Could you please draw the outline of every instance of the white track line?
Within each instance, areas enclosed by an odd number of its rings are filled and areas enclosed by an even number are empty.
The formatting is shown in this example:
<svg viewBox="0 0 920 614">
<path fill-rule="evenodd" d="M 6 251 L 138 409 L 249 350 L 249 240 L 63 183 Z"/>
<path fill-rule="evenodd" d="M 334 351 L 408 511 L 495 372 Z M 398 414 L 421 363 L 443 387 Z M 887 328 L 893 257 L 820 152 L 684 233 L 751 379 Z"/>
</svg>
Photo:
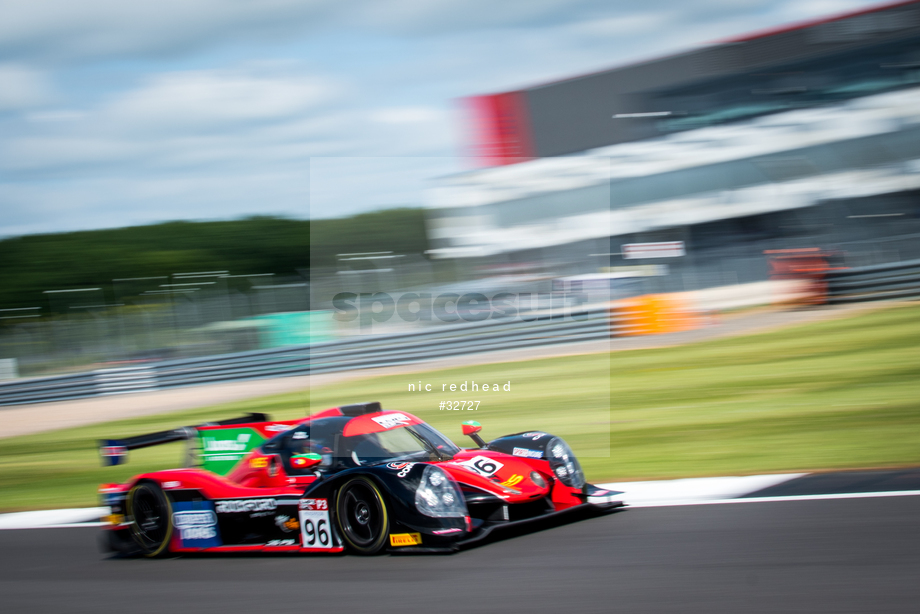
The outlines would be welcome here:
<svg viewBox="0 0 920 614">
<path fill-rule="evenodd" d="M 677 501 L 704 501 L 733 499 L 807 475 L 802 473 L 774 474 L 763 475 L 696 478 L 656 481 L 607 483 L 598 487 L 623 493 L 619 498 L 631 506 L 649 505 L 657 503 Z"/>
<path fill-rule="evenodd" d="M 873 498 L 912 496 L 920 495 L 920 490 L 910 490 L 908 491 L 894 491 L 828 494 L 779 496 L 771 497 L 758 497 L 727 499 L 701 500 L 681 500 L 650 502 L 629 504 L 629 508 L 639 508 L 685 506 L 749 503 L 779 502 L 844 499 Z"/>
<path fill-rule="evenodd" d="M 9 513 L 0 515 L 0 529 L 16 529 L 39 528 L 78 526 L 100 526 L 99 520 L 102 516 L 109 513 L 109 507 L 95 507 L 93 508 L 78 508 Z"/>
<path fill-rule="evenodd" d="M 105 526 L 109 523 L 101 522 L 82 522 L 80 523 L 58 524 L 54 524 L 46 526 L 39 526 L 19 527 L 22 529 L 39 529 L 74 528 L 99 527 Z"/>
</svg>

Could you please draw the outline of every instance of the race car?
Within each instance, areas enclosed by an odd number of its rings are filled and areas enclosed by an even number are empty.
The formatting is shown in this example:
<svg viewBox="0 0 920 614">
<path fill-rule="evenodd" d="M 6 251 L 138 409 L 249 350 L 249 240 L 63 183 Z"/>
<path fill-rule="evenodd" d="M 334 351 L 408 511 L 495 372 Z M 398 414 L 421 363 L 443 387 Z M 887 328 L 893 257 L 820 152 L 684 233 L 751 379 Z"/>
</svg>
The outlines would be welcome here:
<svg viewBox="0 0 920 614">
<path fill-rule="evenodd" d="M 587 483 L 577 458 L 563 439 L 541 431 L 523 432 L 484 442 L 478 422 L 464 422 L 462 429 L 477 447 L 462 449 L 422 420 L 406 412 L 383 410 L 377 401 L 332 408 L 298 420 L 271 421 L 264 413 L 125 439 L 99 442 L 104 465 L 122 464 L 130 450 L 184 439 L 190 443 L 187 468 L 143 473 L 123 484 L 103 484 L 99 491 L 104 504 L 110 508 L 103 531 L 105 548 L 120 554 L 157 557 L 169 554 L 260 551 L 314 553 L 453 552 L 483 540 L 495 531 L 557 517 L 605 513 L 623 507 L 617 492 L 604 490 Z"/>
</svg>

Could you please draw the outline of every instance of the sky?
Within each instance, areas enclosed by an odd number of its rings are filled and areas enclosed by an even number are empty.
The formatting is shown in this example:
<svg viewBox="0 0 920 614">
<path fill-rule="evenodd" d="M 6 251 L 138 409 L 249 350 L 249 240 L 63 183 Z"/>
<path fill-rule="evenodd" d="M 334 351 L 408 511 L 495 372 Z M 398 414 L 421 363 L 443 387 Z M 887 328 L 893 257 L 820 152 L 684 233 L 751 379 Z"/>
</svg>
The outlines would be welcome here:
<svg viewBox="0 0 920 614">
<path fill-rule="evenodd" d="M 422 205 L 424 190 L 434 178 L 465 170 L 462 97 L 509 90 L 680 51 L 747 32 L 880 4 L 863 0 L 503 0 L 170 0 L 127 2 L 116 0 L 0 0 L 0 237 L 146 224 L 172 220 L 234 219 L 254 215 L 278 215 L 303 219 L 337 217 L 389 207 Z"/>
</svg>

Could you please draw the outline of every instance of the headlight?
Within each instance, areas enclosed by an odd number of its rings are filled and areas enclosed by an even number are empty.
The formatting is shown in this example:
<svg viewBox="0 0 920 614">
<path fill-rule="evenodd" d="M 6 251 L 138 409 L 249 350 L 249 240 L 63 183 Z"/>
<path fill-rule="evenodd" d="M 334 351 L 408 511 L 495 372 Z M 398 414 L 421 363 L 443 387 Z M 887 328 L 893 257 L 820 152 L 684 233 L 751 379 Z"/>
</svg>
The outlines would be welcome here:
<svg viewBox="0 0 920 614">
<path fill-rule="evenodd" d="M 582 469 L 570 447 L 561 438 L 553 437 L 546 446 L 546 455 L 551 468 L 556 476 L 563 484 L 577 489 L 581 489 L 585 482 L 585 478 Z"/>
<path fill-rule="evenodd" d="M 531 480 L 534 484 L 540 488 L 546 488 L 546 482 L 542 476 L 538 473 L 534 471 L 531 471 L 530 476 Z"/>
<path fill-rule="evenodd" d="M 415 505 L 419 512 L 428 516 L 440 518 L 451 517 L 463 518 L 468 515 L 464 500 L 457 483 L 440 468 L 433 465 L 426 465 L 415 498 Z"/>
</svg>

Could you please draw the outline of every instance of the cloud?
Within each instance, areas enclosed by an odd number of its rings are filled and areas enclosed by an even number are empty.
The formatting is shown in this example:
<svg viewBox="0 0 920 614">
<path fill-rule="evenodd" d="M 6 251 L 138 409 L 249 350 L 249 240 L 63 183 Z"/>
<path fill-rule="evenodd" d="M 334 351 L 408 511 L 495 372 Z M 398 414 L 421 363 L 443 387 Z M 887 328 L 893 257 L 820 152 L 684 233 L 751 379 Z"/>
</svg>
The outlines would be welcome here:
<svg viewBox="0 0 920 614">
<path fill-rule="evenodd" d="M 310 161 L 310 218 L 323 218 L 345 216 L 376 208 L 398 205 L 420 205 L 419 195 L 428 187 L 433 178 L 454 172 L 462 165 L 462 161 L 454 157 L 426 157 L 408 156 L 360 157 L 319 157 Z M 369 194 L 365 187 L 369 185 L 374 188 Z"/>
<path fill-rule="evenodd" d="M 233 70 L 205 70 L 174 72 L 153 75 L 141 86 L 115 98 L 105 106 L 104 114 L 128 129 L 190 129 L 198 131 L 224 127 L 229 124 L 283 120 L 302 115 L 334 99 L 339 94 L 338 87 L 332 80 L 301 73 L 266 75 L 251 66 Z"/>
<path fill-rule="evenodd" d="M 429 107 L 416 106 L 412 107 L 396 107 L 379 109 L 371 113 L 370 120 L 385 124 L 411 124 L 435 122 L 444 119 L 444 112 L 440 109 Z"/>
<path fill-rule="evenodd" d="M 76 58 L 118 55 L 168 55 L 227 42 L 254 41 L 269 42 L 282 37 L 292 38 L 327 28 L 372 31 L 394 36 L 426 36 L 476 29 L 568 22 L 579 19 L 584 14 L 613 8 L 610 3 L 597 0 L 529 0 L 525 2 L 495 2 L 491 0 L 354 0 L 343 2 L 336 0 L 161 0 L 157 2 L 123 2 L 119 0 L 42 0 L 7 0 L 4 4 L 4 18 L 0 23 L 0 50 L 10 54 L 70 61 Z M 613 3 L 619 9 L 629 8 L 629 2 Z"/>
<path fill-rule="evenodd" d="M 23 231 L 101 227 L 189 217 L 224 218 L 267 212 L 303 216 L 310 189 L 307 171 L 330 173 L 312 214 L 325 216 L 420 201 L 422 180 L 461 169 L 464 163 L 449 157 L 461 150 L 463 124 L 454 102 L 457 97 L 508 90 L 595 71 L 772 26 L 867 5 L 864 0 L 647 0 L 640 5 L 622 0 L 539 0 L 496 2 L 492 0 L 258 0 L 162 0 L 156 4 L 100 0 L 6 0 L 0 29 L 0 134 L 0 210 L 13 212 L 0 221 L 0 236 Z M 374 164 L 315 164 L 336 157 L 373 157 Z"/>
<path fill-rule="evenodd" d="M 209 70 L 165 71 L 144 76 L 130 89 L 114 92 L 80 108 L 64 107 L 26 113 L 15 135 L 0 142 L 0 176 L 15 180 L 0 186 L 2 209 L 16 211 L 0 223 L 0 236 L 33 232 L 141 224 L 170 219 L 224 219 L 259 213 L 307 217 L 310 197 L 309 173 L 313 162 L 371 153 L 395 156 L 451 150 L 448 113 L 436 105 L 362 104 L 352 85 L 311 70 L 303 62 L 246 63 Z M 391 204 L 421 204 L 415 163 L 397 163 L 389 172 L 350 177 L 347 190 L 337 192 L 343 200 L 329 210 L 349 212 Z M 438 175 L 450 167 L 437 165 Z"/>
<path fill-rule="evenodd" d="M 573 35 L 597 37 L 628 37 L 645 36 L 659 32 L 676 21 L 676 15 L 674 11 L 662 11 L 660 12 L 637 13 L 611 16 L 577 22 L 570 27 Z"/>
<path fill-rule="evenodd" d="M 357 32 L 367 35 L 419 40 L 463 33 L 513 29 L 536 29 L 581 24 L 588 28 L 606 21 L 611 33 L 630 34 L 622 29 L 633 22 L 641 28 L 658 14 L 680 14 L 685 28 L 728 19 L 737 14 L 803 14 L 802 2 L 766 0 L 702 0 L 680 3 L 669 0 L 648 0 L 640 5 L 624 0 L 529 0 L 496 2 L 492 0 L 353 0 L 233 0 L 161 0 L 155 3 L 112 0 L 42 0 L 7 0 L 4 4 L 4 19 L 0 21 L 0 54 L 9 57 L 65 64 L 112 56 L 170 58 L 223 45 L 275 45 L 281 42 L 301 41 L 325 32 Z M 833 12 L 867 4 L 860 0 L 805 0 L 806 12 Z"/>
<path fill-rule="evenodd" d="M 175 167 L 181 163 L 224 163 L 235 158 L 239 165 L 273 149 L 289 153 L 291 140 L 298 141 L 302 151 L 304 142 L 330 140 L 333 132 L 346 124 L 335 120 L 336 114 L 331 105 L 341 96 L 341 88 L 334 80 L 292 68 L 268 70 L 248 63 L 233 68 L 167 72 L 150 75 L 133 89 L 116 93 L 83 109 L 53 109 L 26 114 L 27 123 L 38 124 L 34 130 L 20 129 L 24 134 L 14 135 L 0 142 L 0 170 L 11 172 L 46 173 L 49 178 L 94 166 L 109 174 L 129 171 L 132 165 L 141 169 Z M 331 153 L 328 147 L 313 147 L 315 153 Z M 277 160 L 278 152 L 267 157 Z M 300 157 L 311 155 L 299 150 Z"/>
<path fill-rule="evenodd" d="M 45 73 L 25 66 L 10 63 L 0 64 L 0 112 L 20 110 L 31 108 L 49 103 L 54 97 L 54 91 Z"/>
<path fill-rule="evenodd" d="M 777 6 L 776 15 L 784 22 L 795 22 L 824 17 L 853 11 L 865 8 L 874 4 L 881 5 L 885 3 L 873 2 L 866 2 L 862 0 L 801 0 L 797 2 L 786 2 Z"/>
<path fill-rule="evenodd" d="M 278 36 L 294 36 L 323 14 L 331 3 L 321 0 L 245 0 L 230 2 L 222 0 L 160 0 L 156 2 L 125 2 L 118 0 L 84 0 L 78 3 L 67 0 L 7 0 L 4 4 L 4 19 L 0 21 L 0 54 L 69 63 L 87 58 L 119 56 L 171 56 L 191 50 L 205 48 L 223 41 L 245 39 L 266 41 Z"/>
<path fill-rule="evenodd" d="M 65 122 L 78 120 L 84 117 L 85 113 L 77 110 L 63 109 L 54 109 L 45 111 L 35 111 L 27 113 L 24 117 L 25 121 L 38 123 L 51 122 Z"/>
<path fill-rule="evenodd" d="M 65 168 L 72 172 L 88 166 L 112 164 L 115 160 L 122 164 L 136 159 L 143 145 L 133 144 L 129 140 L 99 138 L 86 135 L 67 137 L 48 136 L 44 137 L 27 137 L 9 140 L 0 147 L 0 169 L 9 172 L 36 171 Z"/>
</svg>

